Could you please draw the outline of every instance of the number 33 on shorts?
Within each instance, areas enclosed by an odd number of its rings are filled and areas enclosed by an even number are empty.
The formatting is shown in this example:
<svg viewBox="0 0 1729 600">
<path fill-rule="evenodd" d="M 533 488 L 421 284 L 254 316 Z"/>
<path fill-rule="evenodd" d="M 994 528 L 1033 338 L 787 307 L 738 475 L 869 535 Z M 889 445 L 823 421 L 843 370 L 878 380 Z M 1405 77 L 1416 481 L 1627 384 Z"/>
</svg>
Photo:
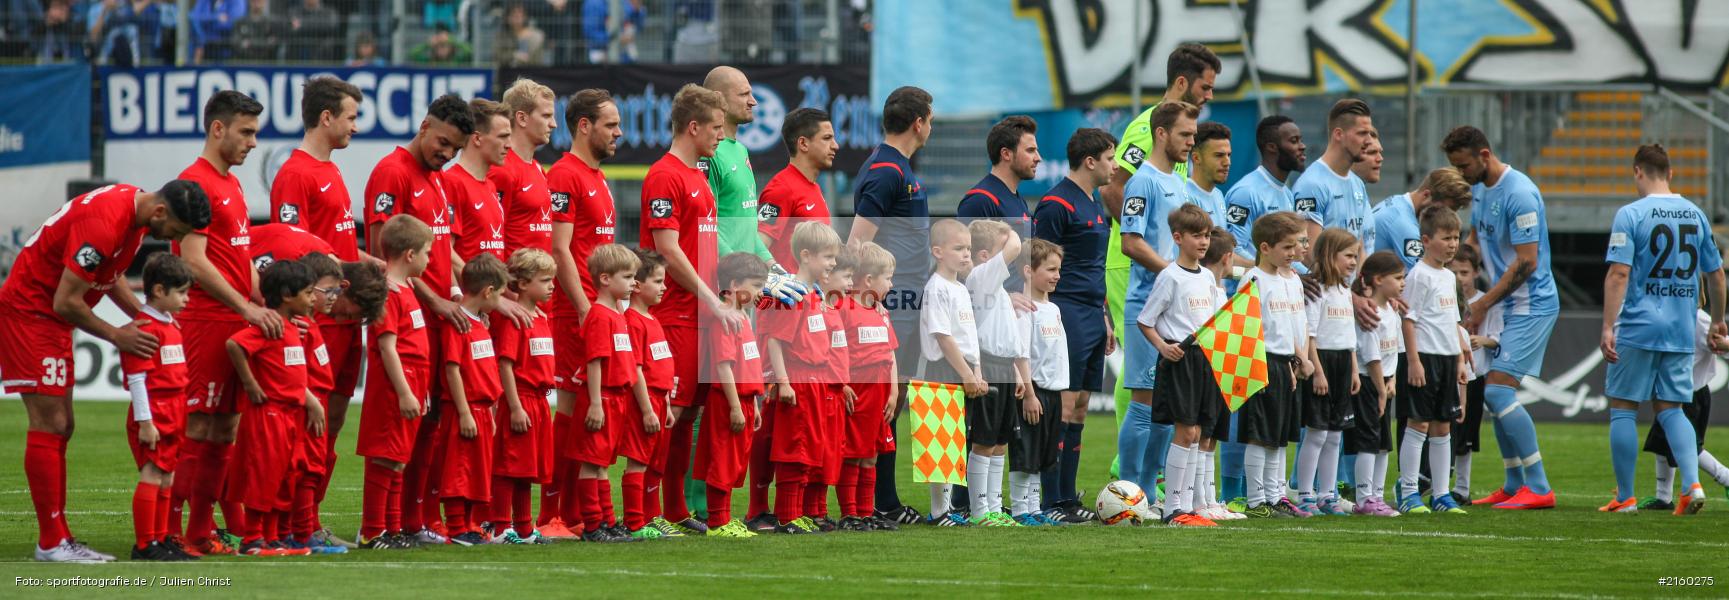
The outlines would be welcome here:
<svg viewBox="0 0 1729 600">
<path fill-rule="evenodd" d="M 43 386 L 67 386 L 69 377 L 68 361 L 63 358 L 42 358 L 43 374 L 40 381 Z"/>
</svg>

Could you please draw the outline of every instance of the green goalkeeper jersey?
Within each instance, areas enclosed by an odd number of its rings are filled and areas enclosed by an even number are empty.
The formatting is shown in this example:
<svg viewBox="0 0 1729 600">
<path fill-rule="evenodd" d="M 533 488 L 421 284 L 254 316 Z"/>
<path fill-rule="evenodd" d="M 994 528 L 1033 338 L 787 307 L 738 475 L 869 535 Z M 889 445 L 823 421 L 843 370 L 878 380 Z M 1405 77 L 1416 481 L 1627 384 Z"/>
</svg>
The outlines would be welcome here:
<svg viewBox="0 0 1729 600">
<path fill-rule="evenodd" d="M 735 138 L 720 140 L 713 157 L 701 161 L 717 203 L 718 231 L 718 257 L 737 252 L 753 253 L 773 265 L 773 258 L 759 236 L 757 225 L 757 186 L 750 162 L 748 149 Z"/>
</svg>

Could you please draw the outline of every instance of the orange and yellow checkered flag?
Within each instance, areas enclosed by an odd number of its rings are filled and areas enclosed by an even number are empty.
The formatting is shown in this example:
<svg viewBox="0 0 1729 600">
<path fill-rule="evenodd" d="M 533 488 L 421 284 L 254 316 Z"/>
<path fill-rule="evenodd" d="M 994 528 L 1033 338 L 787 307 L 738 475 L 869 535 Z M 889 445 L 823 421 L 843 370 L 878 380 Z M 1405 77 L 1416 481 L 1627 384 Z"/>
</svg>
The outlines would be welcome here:
<svg viewBox="0 0 1729 600">
<path fill-rule="evenodd" d="M 965 427 L 965 397 L 960 386 L 911 379 L 908 383 L 906 401 L 911 420 L 909 431 L 913 444 L 913 474 L 915 483 L 947 483 L 967 485 L 967 443 Z"/>
<path fill-rule="evenodd" d="M 1236 411 L 1251 397 L 1267 385 L 1268 375 L 1259 287 L 1257 281 L 1249 280 L 1242 285 L 1234 296 L 1204 325 L 1194 335 L 1194 342 L 1207 356 L 1224 399 L 1232 412 Z"/>
</svg>

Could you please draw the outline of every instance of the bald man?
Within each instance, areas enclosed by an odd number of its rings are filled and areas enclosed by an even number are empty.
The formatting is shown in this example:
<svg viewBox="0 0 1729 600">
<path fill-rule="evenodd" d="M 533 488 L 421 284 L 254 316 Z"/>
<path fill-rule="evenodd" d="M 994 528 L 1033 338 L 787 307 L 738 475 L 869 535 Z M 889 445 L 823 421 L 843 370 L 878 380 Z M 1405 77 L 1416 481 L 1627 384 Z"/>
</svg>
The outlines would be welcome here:
<svg viewBox="0 0 1729 600">
<path fill-rule="evenodd" d="M 718 231 L 718 257 L 737 252 L 745 252 L 757 255 L 770 265 L 771 275 L 764 290 L 764 296 L 775 297 L 791 305 L 803 296 L 805 290 L 779 266 L 758 234 L 758 191 L 747 148 L 737 140 L 740 126 L 754 121 L 754 109 L 757 104 L 748 78 L 739 69 L 724 65 L 713 68 L 704 79 L 703 87 L 720 93 L 725 101 L 723 137 L 712 157 L 700 160 L 699 166 L 705 173 L 717 201 Z"/>
</svg>

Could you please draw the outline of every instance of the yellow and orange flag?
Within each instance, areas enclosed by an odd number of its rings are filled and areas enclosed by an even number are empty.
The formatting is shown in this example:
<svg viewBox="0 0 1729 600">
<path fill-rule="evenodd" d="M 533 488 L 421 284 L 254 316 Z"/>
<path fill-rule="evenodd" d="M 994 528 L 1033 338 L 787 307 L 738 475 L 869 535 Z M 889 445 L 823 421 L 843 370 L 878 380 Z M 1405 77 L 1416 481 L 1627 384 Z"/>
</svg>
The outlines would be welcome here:
<svg viewBox="0 0 1729 600">
<path fill-rule="evenodd" d="M 965 397 L 960 386 L 912 379 L 908 383 L 906 403 L 911 419 L 909 430 L 913 443 L 913 474 L 915 483 L 946 483 L 967 485 L 967 443 L 965 427 Z"/>
<path fill-rule="evenodd" d="M 1208 358 L 1223 397 L 1232 413 L 1237 410 L 1251 397 L 1267 385 L 1268 375 L 1259 287 L 1257 281 L 1249 280 L 1239 287 L 1238 292 L 1195 333 L 1194 342 Z"/>
</svg>

